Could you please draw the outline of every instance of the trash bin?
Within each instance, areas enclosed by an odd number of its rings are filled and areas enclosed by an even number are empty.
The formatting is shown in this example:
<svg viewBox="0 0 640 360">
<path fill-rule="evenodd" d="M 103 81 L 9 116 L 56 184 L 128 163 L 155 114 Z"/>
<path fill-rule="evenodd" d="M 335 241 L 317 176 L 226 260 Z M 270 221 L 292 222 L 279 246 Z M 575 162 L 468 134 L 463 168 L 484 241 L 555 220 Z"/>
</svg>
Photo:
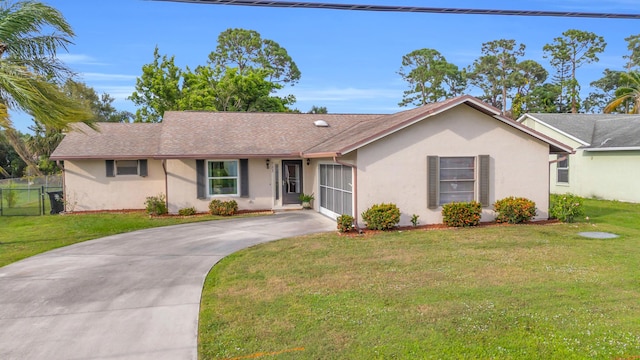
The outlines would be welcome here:
<svg viewBox="0 0 640 360">
<path fill-rule="evenodd" d="M 64 210 L 63 192 L 61 191 L 57 191 L 53 192 L 46 192 L 49 196 L 51 208 L 50 214 L 57 214 L 63 212 Z"/>
</svg>

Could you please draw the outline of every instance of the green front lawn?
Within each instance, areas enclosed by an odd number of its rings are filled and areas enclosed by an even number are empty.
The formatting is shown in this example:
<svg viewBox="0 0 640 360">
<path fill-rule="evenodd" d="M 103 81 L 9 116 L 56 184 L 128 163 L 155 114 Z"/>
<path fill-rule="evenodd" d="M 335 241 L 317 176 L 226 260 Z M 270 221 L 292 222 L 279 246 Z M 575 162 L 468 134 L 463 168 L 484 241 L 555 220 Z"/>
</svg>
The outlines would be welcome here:
<svg viewBox="0 0 640 360">
<path fill-rule="evenodd" d="M 576 224 L 524 225 L 446 230 L 391 232 L 373 236 L 347 237 L 332 233 L 281 240 L 244 250 L 224 259 L 213 268 L 206 281 L 202 300 L 199 335 L 199 352 L 202 359 L 250 358 L 261 357 L 284 359 L 414 359 L 418 358 L 467 359 L 624 359 L 640 357 L 640 205 L 615 202 L 588 200 L 584 203 L 589 220 Z M 582 231 L 606 231 L 620 234 L 620 238 L 607 240 L 589 239 L 576 235 Z"/>
</svg>

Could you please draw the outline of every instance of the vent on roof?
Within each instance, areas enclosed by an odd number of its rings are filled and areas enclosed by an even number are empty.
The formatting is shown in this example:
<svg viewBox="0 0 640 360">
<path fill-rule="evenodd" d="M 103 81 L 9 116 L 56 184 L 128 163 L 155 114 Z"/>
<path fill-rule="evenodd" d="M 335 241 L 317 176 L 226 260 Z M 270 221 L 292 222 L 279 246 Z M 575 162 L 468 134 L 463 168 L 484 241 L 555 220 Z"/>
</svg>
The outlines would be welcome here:
<svg viewBox="0 0 640 360">
<path fill-rule="evenodd" d="M 316 127 L 329 127 L 329 125 L 326 121 L 322 120 L 317 120 L 313 122 Z"/>
</svg>

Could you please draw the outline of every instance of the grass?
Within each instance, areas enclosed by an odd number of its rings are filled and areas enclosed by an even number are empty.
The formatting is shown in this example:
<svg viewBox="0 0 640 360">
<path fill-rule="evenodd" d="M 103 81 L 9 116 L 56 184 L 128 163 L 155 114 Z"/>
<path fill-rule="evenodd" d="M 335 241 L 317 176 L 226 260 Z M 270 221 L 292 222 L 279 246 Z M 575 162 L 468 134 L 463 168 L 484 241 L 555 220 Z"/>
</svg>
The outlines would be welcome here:
<svg viewBox="0 0 640 360">
<path fill-rule="evenodd" d="M 200 359 L 241 359 L 268 356 L 279 359 L 390 359 L 437 358 L 472 359 L 631 359 L 640 357 L 640 282 L 640 204 L 587 200 L 585 206 L 589 221 L 571 224 L 505 226 L 449 230 L 394 232 L 362 237 L 345 237 L 333 233 L 287 239 L 250 248 L 223 259 L 207 277 L 202 298 L 199 334 Z M 583 238 L 576 234 L 582 231 L 605 231 L 619 234 L 620 238 L 605 240 Z"/>
<path fill-rule="evenodd" d="M 30 256 L 60 247 L 105 236 L 148 228 L 200 221 L 219 219 L 221 218 L 209 215 L 183 218 L 171 217 L 151 218 L 143 212 L 134 212 L 130 213 L 110 213 L 67 215 L 23 216 L 6 216 L 0 217 L 0 267 Z"/>
</svg>

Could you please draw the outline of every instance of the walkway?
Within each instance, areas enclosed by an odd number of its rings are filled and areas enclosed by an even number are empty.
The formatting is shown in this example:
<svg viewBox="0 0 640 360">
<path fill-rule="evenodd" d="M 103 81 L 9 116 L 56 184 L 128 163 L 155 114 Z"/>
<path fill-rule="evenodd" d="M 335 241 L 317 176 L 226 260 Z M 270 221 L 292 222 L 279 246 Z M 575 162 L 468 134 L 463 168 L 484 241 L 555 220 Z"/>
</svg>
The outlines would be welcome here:
<svg viewBox="0 0 640 360">
<path fill-rule="evenodd" d="M 253 245 L 287 237 L 334 230 L 335 222 L 313 211 L 283 212 L 269 216 L 198 223 L 151 229 L 102 238 L 58 249 L 0 268 L 0 359 L 48 359 L 197 359 L 197 323 L 202 286 L 205 278 L 212 266 L 225 256 Z"/>
</svg>

